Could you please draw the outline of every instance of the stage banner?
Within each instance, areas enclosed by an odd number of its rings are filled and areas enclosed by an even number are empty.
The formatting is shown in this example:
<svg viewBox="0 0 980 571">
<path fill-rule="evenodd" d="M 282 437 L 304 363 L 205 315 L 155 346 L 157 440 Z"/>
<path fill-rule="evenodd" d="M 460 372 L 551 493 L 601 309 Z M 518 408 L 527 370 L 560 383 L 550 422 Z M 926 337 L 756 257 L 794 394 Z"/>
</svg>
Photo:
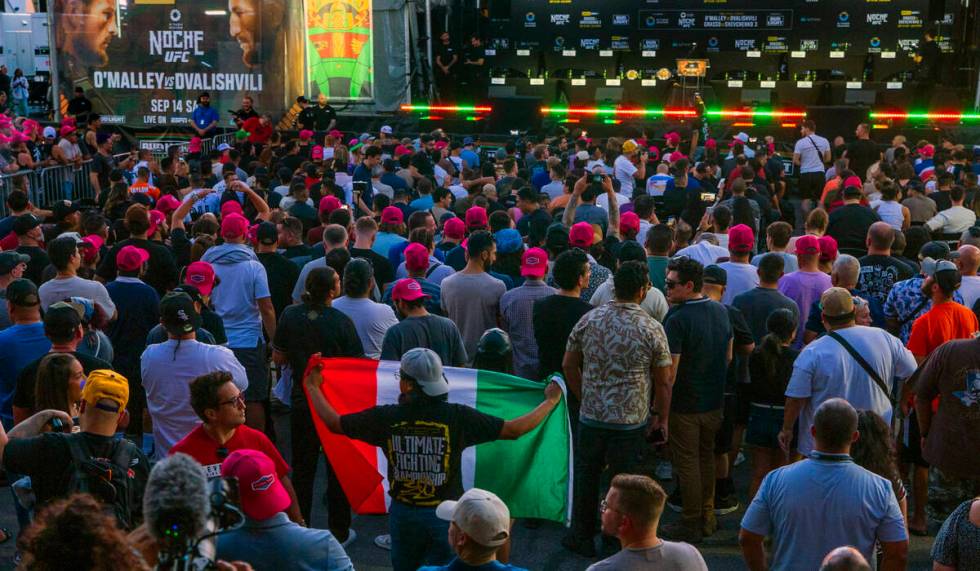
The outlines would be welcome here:
<svg viewBox="0 0 980 571">
<path fill-rule="evenodd" d="M 278 118 L 303 88 L 302 4 L 291 0 L 55 0 L 50 4 L 56 48 L 51 55 L 56 59 L 61 100 L 72 98 L 75 87 L 82 87 L 105 123 L 141 127 L 172 127 L 189 125 L 199 92 L 210 92 L 211 106 L 220 112 L 222 126 L 230 126 L 231 115 L 226 112 L 240 108 L 243 95 L 252 96 L 256 110 Z"/>
<path fill-rule="evenodd" d="M 310 92 L 314 98 L 322 92 L 331 100 L 353 100 L 360 101 L 373 99 L 373 37 L 372 0 L 306 0 L 306 27 L 308 76 L 310 84 Z"/>
</svg>

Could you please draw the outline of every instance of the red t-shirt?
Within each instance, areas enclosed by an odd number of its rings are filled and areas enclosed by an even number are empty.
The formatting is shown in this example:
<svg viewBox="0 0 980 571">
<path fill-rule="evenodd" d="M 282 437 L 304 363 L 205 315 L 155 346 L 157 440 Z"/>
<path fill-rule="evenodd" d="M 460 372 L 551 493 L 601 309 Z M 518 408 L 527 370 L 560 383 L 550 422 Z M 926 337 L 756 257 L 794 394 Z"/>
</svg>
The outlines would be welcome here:
<svg viewBox="0 0 980 571">
<path fill-rule="evenodd" d="M 255 144 L 266 144 L 273 134 L 273 129 L 271 123 L 264 127 L 259 117 L 251 117 L 242 124 L 242 129 L 249 133 L 248 142 Z"/>
<path fill-rule="evenodd" d="M 276 466 L 277 475 L 281 478 L 289 474 L 290 468 L 278 451 L 265 434 L 261 432 L 243 425 L 237 428 L 231 439 L 221 446 L 204 430 L 203 425 L 199 425 L 189 433 L 169 450 L 170 455 L 180 452 L 187 454 L 204 466 L 208 479 L 220 477 L 223 458 L 219 458 L 218 448 L 226 449 L 228 454 L 238 449 L 248 449 L 260 451 L 267 455 Z"/>
<path fill-rule="evenodd" d="M 925 357 L 945 342 L 956 339 L 965 339 L 969 338 L 978 331 L 978 320 L 973 311 L 956 302 L 947 302 L 936 305 L 914 321 L 908 343 L 908 348 L 916 357 Z"/>
</svg>

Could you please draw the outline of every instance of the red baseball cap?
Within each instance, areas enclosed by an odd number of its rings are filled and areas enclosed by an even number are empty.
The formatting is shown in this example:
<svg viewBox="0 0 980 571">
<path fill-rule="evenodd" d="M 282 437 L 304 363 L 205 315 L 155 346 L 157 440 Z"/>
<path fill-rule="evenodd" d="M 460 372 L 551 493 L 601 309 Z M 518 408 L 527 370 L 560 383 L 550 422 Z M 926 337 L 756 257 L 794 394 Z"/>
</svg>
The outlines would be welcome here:
<svg viewBox="0 0 980 571">
<path fill-rule="evenodd" d="M 838 245 L 836 239 L 828 235 L 826 235 L 819 238 L 818 242 L 820 253 L 820 261 L 825 262 L 832 262 L 838 257 Z"/>
<path fill-rule="evenodd" d="M 407 278 L 396 281 L 392 291 L 392 296 L 393 300 L 412 301 L 422 298 L 428 298 L 432 297 L 424 293 L 419 282 L 411 278 Z"/>
<path fill-rule="evenodd" d="M 204 296 L 210 295 L 215 284 L 215 273 L 213 267 L 210 263 L 202 261 L 197 261 L 192 263 L 187 267 L 184 280 L 185 284 L 193 286 Z"/>
<path fill-rule="evenodd" d="M 341 208 L 342 204 L 338 198 L 332 195 L 328 195 L 321 198 L 318 207 L 319 214 L 329 214 L 338 209 Z"/>
<path fill-rule="evenodd" d="M 411 243 L 404 249 L 405 262 L 406 270 L 411 271 L 421 271 L 427 269 L 429 265 L 429 256 L 428 251 L 424 245 L 417 243 Z"/>
<path fill-rule="evenodd" d="M 795 244 L 797 255 L 815 255 L 820 253 L 820 245 L 817 237 L 810 235 L 805 235 L 798 238 Z"/>
<path fill-rule="evenodd" d="M 222 217 L 224 217 L 230 214 L 243 214 L 243 210 L 241 204 L 236 200 L 228 200 L 221 205 L 220 210 Z"/>
<path fill-rule="evenodd" d="M 591 224 L 583 221 L 573 225 L 569 233 L 569 245 L 581 248 L 588 248 L 597 242 L 596 238 L 596 234 Z"/>
<path fill-rule="evenodd" d="M 540 248 L 535 247 L 527 250 L 522 254 L 521 271 L 521 276 L 540 279 L 546 275 L 548 270 L 548 255 L 546 251 Z"/>
<path fill-rule="evenodd" d="M 83 242 L 81 252 L 84 262 L 90 264 L 94 262 L 99 252 L 105 241 L 102 237 L 94 234 L 83 237 Z"/>
<path fill-rule="evenodd" d="M 933 144 L 928 144 L 924 146 L 919 150 L 919 155 L 925 158 L 930 158 L 934 156 L 935 152 L 935 148 Z"/>
<path fill-rule="evenodd" d="M 443 236 L 452 239 L 462 239 L 465 235 L 465 226 L 463 221 L 456 217 L 455 217 L 449 219 L 444 223 L 443 230 Z"/>
<path fill-rule="evenodd" d="M 177 198 L 171 195 L 163 195 L 158 200 L 156 204 L 156 209 L 168 215 L 177 209 L 181 203 Z"/>
<path fill-rule="evenodd" d="M 64 137 L 73 133 L 76 131 L 75 127 L 65 124 L 67 125 L 62 126 L 59 132 L 60 136 Z"/>
<path fill-rule="evenodd" d="M 483 228 L 488 226 L 488 216 L 485 208 L 478 206 L 473 206 L 468 209 L 465 214 L 465 224 L 468 229 Z"/>
<path fill-rule="evenodd" d="M 639 232 L 640 226 L 640 220 L 638 215 L 634 212 L 626 212 L 621 215 L 620 224 L 620 228 L 623 233 L 630 232 Z"/>
<path fill-rule="evenodd" d="M 381 223 L 395 225 L 404 223 L 404 214 L 398 207 L 392 206 L 388 206 L 383 209 L 381 217 Z"/>
<path fill-rule="evenodd" d="M 276 472 L 275 463 L 265 454 L 257 450 L 247 449 L 240 449 L 232 452 L 222 463 L 221 472 L 223 477 L 234 477 L 238 480 L 240 504 L 246 515 L 255 520 L 266 520 L 289 507 L 291 500 Z"/>
<path fill-rule="evenodd" d="M 755 243 L 755 237 L 754 232 L 751 228 L 744 224 L 739 224 L 733 227 L 728 230 L 729 243 L 728 248 L 731 253 L 743 254 L 751 252 Z"/>
<path fill-rule="evenodd" d="M 246 235 L 249 227 L 249 222 L 242 214 L 233 213 L 223 217 L 221 225 L 221 234 L 223 238 L 228 239 L 238 238 Z"/>
<path fill-rule="evenodd" d="M 844 180 L 843 184 L 843 188 L 852 187 L 863 188 L 863 184 L 858 176 L 850 176 Z"/>
<path fill-rule="evenodd" d="M 131 245 L 127 245 L 119 250 L 116 256 L 116 260 L 117 268 L 122 271 L 137 271 L 149 258 L 149 254 L 146 250 Z"/>
<path fill-rule="evenodd" d="M 311 153 L 311 160 L 322 160 L 323 158 L 324 151 L 322 146 L 317 145 L 312 148 Z"/>
</svg>

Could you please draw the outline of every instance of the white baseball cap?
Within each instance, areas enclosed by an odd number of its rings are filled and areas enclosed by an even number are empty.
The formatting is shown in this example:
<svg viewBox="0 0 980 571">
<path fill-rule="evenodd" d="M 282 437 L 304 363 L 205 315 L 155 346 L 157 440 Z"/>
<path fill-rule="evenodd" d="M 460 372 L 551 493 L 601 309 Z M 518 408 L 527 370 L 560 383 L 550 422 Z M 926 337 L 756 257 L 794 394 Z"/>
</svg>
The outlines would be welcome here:
<svg viewBox="0 0 980 571">
<path fill-rule="evenodd" d="M 443 501 L 436 508 L 436 516 L 445 521 L 452 521 L 467 535 L 480 545 L 487 547 L 495 547 L 503 545 L 508 539 L 510 535 L 510 517 L 509 510 L 500 498 L 491 492 L 476 488 L 472 488 L 463 494 L 458 501 Z"/>
<path fill-rule="evenodd" d="M 223 152 L 229 150 L 233 149 L 232 148 L 229 144 L 225 143 L 221 143 L 217 148 L 218 152 Z"/>
<path fill-rule="evenodd" d="M 380 132 L 386 134 L 392 134 L 393 132 L 392 127 L 388 125 L 385 125 L 381 127 Z"/>
<path fill-rule="evenodd" d="M 44 138 L 52 139 L 57 138 L 57 130 L 53 127 L 49 126 L 44 128 L 42 133 Z"/>
<path fill-rule="evenodd" d="M 744 132 L 740 132 L 733 138 L 742 142 L 743 143 L 747 143 L 749 140 L 749 135 Z"/>
</svg>

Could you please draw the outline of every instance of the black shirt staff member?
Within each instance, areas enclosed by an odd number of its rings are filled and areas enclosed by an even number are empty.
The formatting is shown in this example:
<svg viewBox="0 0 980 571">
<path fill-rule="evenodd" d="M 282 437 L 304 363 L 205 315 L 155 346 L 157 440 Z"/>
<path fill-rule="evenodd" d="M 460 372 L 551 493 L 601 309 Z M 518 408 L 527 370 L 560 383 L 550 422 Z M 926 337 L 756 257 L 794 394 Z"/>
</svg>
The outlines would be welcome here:
<svg viewBox="0 0 980 571">
<path fill-rule="evenodd" d="M 439 97 L 443 100 L 452 100 L 455 85 L 454 68 L 459 61 L 459 55 L 450 40 L 450 36 L 448 32 L 443 32 L 440 36 L 440 43 L 436 48 L 436 56 L 435 60 L 437 73 L 436 76 Z"/>
<path fill-rule="evenodd" d="M 253 108 L 253 100 L 249 95 L 242 98 L 242 106 L 239 110 L 233 111 L 229 111 L 234 117 L 235 124 L 240 128 L 242 128 L 243 124 L 249 119 L 253 117 L 259 117 L 259 113 Z"/>
<path fill-rule="evenodd" d="M 305 107 L 299 115 L 297 121 L 301 130 L 311 130 L 320 133 L 324 133 L 333 129 L 336 127 L 336 111 L 328 104 L 326 95 L 322 93 L 318 95 L 317 105 Z"/>
<path fill-rule="evenodd" d="M 464 76 L 467 84 L 470 97 L 474 102 L 486 96 L 484 71 L 485 59 L 485 51 L 482 45 L 482 41 L 479 36 L 475 34 L 471 36 L 469 45 L 464 48 L 463 53 L 463 66 Z"/>
</svg>

